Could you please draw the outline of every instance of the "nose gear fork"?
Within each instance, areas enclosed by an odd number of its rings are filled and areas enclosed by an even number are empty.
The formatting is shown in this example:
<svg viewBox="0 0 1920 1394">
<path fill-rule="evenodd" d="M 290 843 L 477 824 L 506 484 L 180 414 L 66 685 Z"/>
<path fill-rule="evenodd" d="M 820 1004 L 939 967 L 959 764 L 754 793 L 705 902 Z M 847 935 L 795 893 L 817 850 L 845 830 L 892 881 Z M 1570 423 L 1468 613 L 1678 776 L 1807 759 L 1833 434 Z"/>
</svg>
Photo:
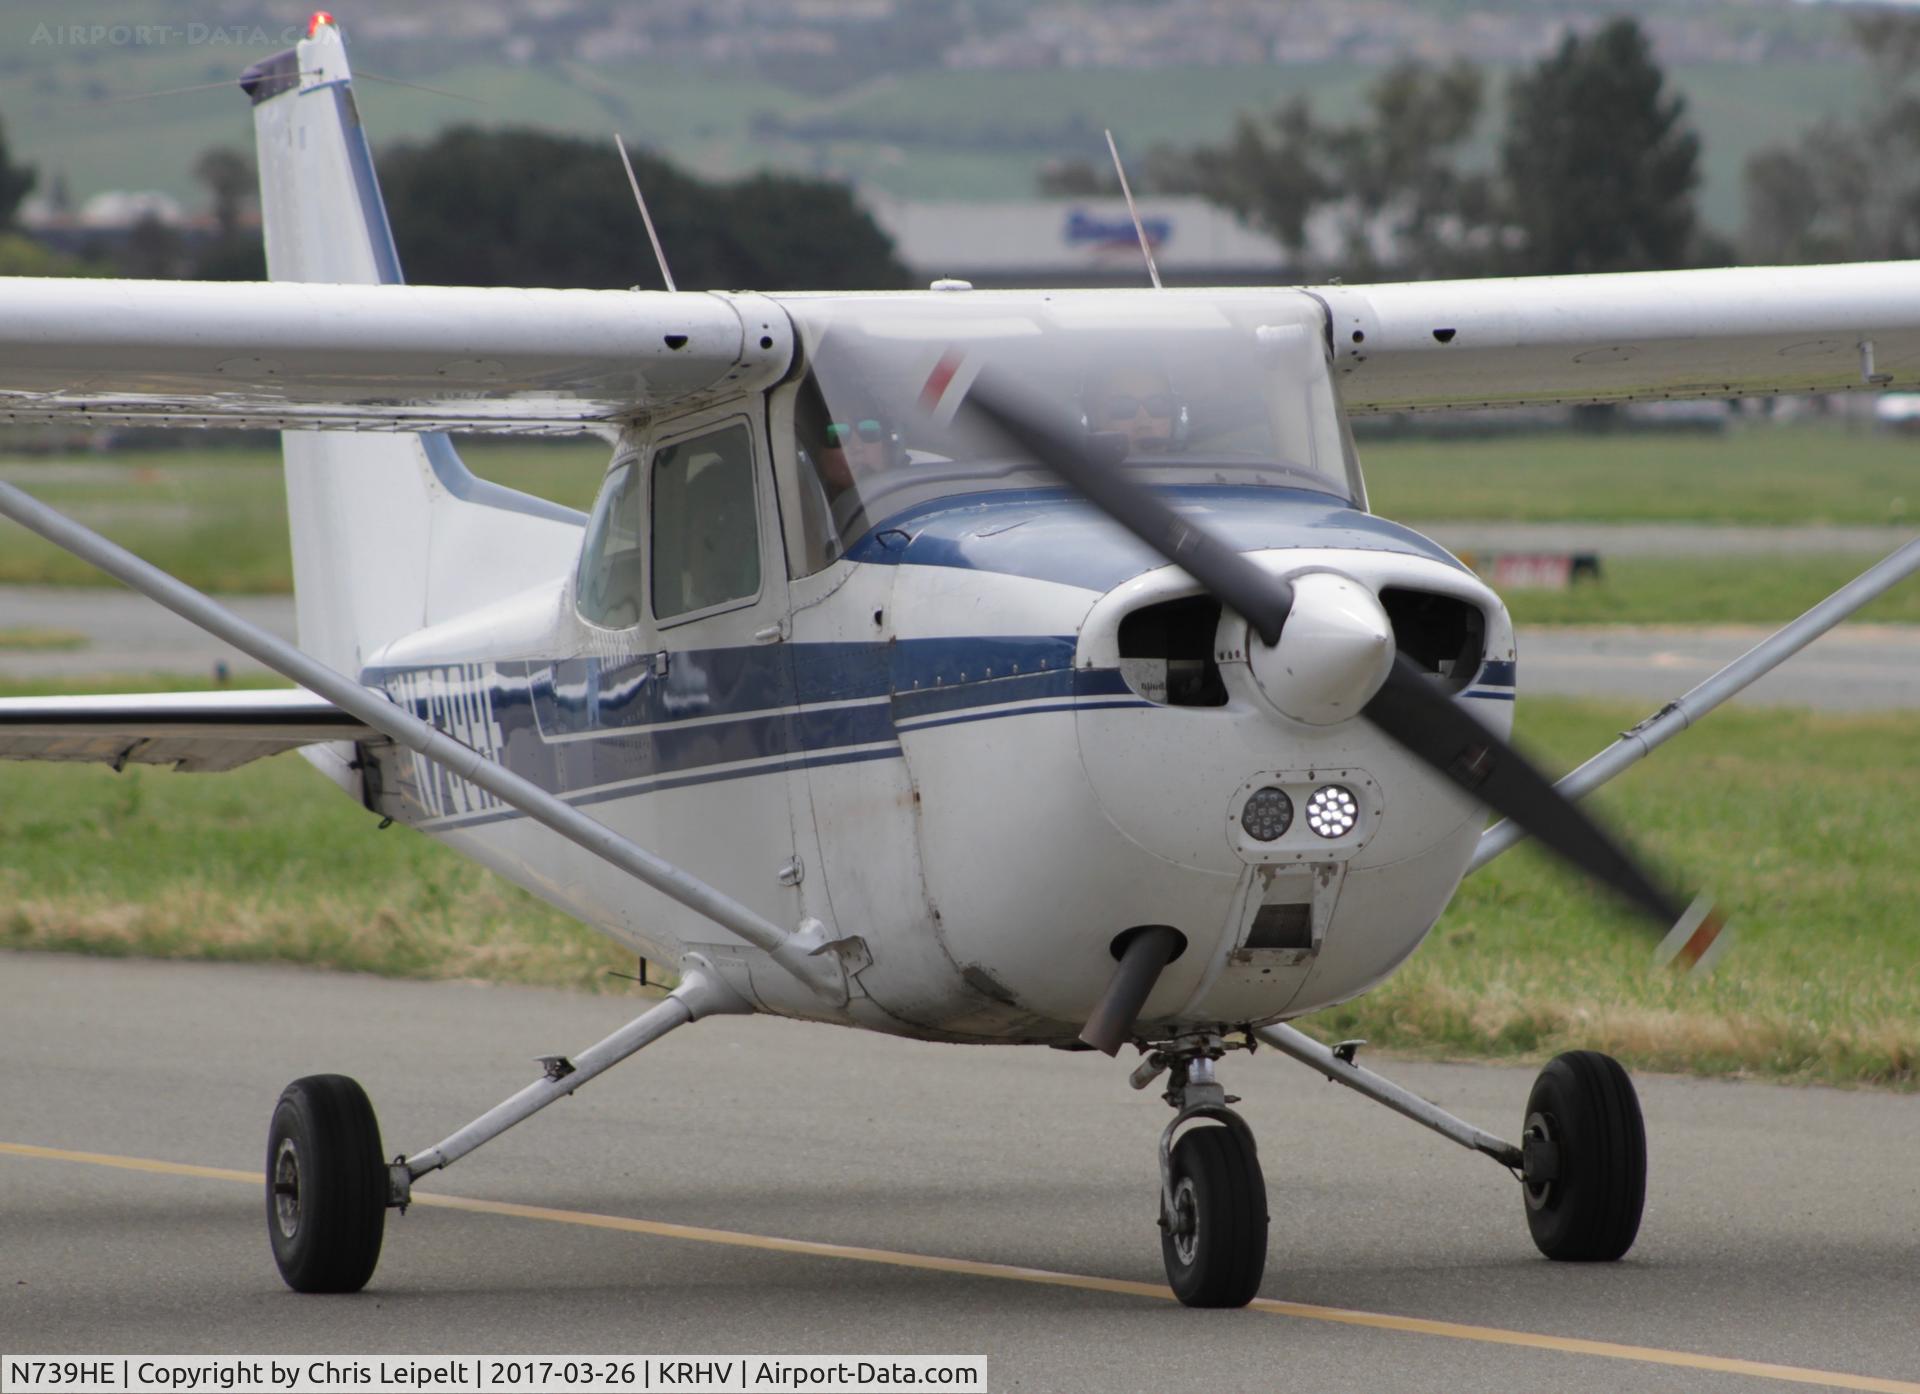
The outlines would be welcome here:
<svg viewBox="0 0 1920 1394">
<path fill-rule="evenodd" d="M 1229 1105 L 1240 1099 L 1227 1094 L 1217 1078 L 1216 1062 L 1226 1048 L 1211 1037 L 1205 1039 L 1212 1044 L 1195 1047 L 1192 1056 L 1168 1058 L 1156 1051 L 1148 1061 L 1163 1061 L 1161 1068 L 1172 1072 L 1162 1097 L 1177 1113 L 1163 1131 L 1159 1145 L 1163 1216 L 1171 1212 L 1173 1202 L 1172 1157 L 1175 1136 L 1184 1125 L 1197 1119 L 1213 1119 L 1239 1135 L 1249 1153 L 1257 1153 L 1257 1145 L 1249 1126 Z"/>
</svg>

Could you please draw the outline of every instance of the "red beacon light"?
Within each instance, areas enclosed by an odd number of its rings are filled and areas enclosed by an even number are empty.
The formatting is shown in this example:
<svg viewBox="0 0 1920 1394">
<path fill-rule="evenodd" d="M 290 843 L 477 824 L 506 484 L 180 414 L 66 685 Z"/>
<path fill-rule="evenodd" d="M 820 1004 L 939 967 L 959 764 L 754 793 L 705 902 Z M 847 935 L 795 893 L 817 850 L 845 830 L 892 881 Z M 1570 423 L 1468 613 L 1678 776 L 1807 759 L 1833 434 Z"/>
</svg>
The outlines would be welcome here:
<svg viewBox="0 0 1920 1394">
<path fill-rule="evenodd" d="M 314 12 L 309 21 L 307 35 L 309 39 L 313 38 L 323 26 L 335 26 L 334 17 L 328 12 L 323 10 Z"/>
</svg>

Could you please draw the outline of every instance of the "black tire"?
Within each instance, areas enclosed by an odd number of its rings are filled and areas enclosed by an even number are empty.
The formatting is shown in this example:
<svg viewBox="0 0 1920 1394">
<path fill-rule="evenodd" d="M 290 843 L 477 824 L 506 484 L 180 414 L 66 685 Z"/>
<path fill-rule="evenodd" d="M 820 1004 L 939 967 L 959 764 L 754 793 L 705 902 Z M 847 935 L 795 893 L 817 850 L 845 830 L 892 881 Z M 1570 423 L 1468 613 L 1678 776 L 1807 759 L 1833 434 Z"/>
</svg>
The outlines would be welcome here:
<svg viewBox="0 0 1920 1394">
<path fill-rule="evenodd" d="M 273 1113 L 267 1152 L 266 1220 L 275 1261 L 287 1286 L 304 1293 L 341 1293 L 361 1290 L 373 1274 L 382 1246 L 389 1179 L 375 1116 L 364 1090 L 354 1080 L 336 1074 L 297 1079 L 284 1090 Z"/>
<path fill-rule="evenodd" d="M 1588 1050 L 1560 1054 L 1541 1071 L 1528 1098 L 1526 1130 L 1551 1141 L 1558 1152 L 1558 1176 L 1549 1181 L 1524 1186 L 1528 1225 L 1537 1247 L 1549 1259 L 1568 1261 L 1614 1261 L 1625 1255 L 1635 1241 L 1643 1212 L 1647 1165 L 1644 1122 L 1635 1091 L 1625 1069 L 1609 1056 Z"/>
<path fill-rule="evenodd" d="M 1181 1302 L 1188 1307 L 1236 1308 L 1245 1306 L 1257 1293 L 1266 1262 L 1269 1218 L 1264 1180 L 1253 1144 L 1236 1129 L 1210 1125 L 1184 1133 L 1175 1144 L 1171 1158 L 1176 1215 L 1162 1214 L 1162 1251 L 1169 1282 Z"/>
</svg>

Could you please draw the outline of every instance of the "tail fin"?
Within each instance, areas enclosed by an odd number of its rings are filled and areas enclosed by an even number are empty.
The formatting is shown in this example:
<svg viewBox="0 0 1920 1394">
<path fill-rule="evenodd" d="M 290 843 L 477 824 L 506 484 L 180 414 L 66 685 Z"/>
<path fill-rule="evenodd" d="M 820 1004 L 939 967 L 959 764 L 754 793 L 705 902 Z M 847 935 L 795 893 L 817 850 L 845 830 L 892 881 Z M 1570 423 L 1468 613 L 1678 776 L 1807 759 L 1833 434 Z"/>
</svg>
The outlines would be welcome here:
<svg viewBox="0 0 1920 1394">
<path fill-rule="evenodd" d="M 479 480 L 468 470 L 445 435 L 283 432 L 299 638 L 303 649 L 351 675 L 380 647 L 402 634 L 536 584 L 565 570 L 576 550 L 584 517 L 573 510 Z M 351 84 L 342 34 L 329 16 L 316 14 L 304 42 L 247 70 L 240 83 L 253 101 L 268 274 L 274 280 L 359 284 L 400 283 L 399 263 Z"/>
</svg>

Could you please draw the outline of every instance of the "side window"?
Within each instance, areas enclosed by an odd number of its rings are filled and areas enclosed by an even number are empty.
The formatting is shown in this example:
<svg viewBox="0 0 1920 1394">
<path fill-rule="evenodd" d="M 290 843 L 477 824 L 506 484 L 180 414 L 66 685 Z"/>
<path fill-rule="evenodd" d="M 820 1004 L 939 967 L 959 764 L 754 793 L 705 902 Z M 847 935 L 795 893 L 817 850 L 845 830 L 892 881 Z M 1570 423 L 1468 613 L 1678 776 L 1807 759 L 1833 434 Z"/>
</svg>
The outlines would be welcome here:
<svg viewBox="0 0 1920 1394">
<path fill-rule="evenodd" d="M 645 575 L 641 538 L 639 476 L 634 464 L 625 464 L 609 475 L 588 523 L 576 588 L 578 614 L 587 621 L 603 628 L 620 629 L 637 625 L 642 617 L 642 591 Z"/>
<path fill-rule="evenodd" d="M 652 572 L 654 616 L 664 620 L 759 594 L 760 563 L 754 466 L 750 434 L 745 424 L 736 424 L 663 447 L 652 457 L 651 478 L 653 549 Z"/>
<path fill-rule="evenodd" d="M 817 381 L 810 372 L 800 383 L 788 385 L 774 400 L 773 423 L 777 432 L 785 422 L 787 440 L 791 440 L 794 475 L 798 490 L 797 527 L 789 530 L 789 559 L 795 576 L 811 575 L 834 562 L 842 553 L 841 541 L 834 524 L 832 501 L 835 492 L 820 465 L 828 444 L 829 412 Z"/>
</svg>

